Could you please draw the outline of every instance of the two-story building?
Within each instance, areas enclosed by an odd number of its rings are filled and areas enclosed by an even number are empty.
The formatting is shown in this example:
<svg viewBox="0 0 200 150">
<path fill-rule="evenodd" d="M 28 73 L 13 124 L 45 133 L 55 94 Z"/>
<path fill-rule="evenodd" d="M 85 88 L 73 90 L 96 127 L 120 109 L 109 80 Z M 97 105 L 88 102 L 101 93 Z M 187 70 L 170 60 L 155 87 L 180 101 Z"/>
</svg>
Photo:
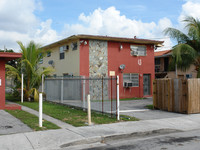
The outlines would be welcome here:
<svg viewBox="0 0 200 150">
<path fill-rule="evenodd" d="M 154 55 L 155 55 L 155 78 L 179 78 L 183 79 L 192 78 L 196 78 L 197 74 L 196 67 L 193 65 L 191 65 L 189 69 L 184 72 L 178 69 L 176 70 L 175 66 L 170 68 L 169 69 L 170 62 L 172 59 L 172 50 L 165 50 L 163 51 L 156 51 Z M 177 76 L 176 74 L 177 72 Z"/>
<path fill-rule="evenodd" d="M 143 39 L 133 38 L 125 38 L 104 36 L 84 35 L 74 35 L 69 37 L 51 44 L 42 47 L 46 50 L 51 50 L 43 60 L 42 66 L 53 66 L 55 70 L 54 76 L 60 76 L 71 75 L 75 76 L 98 77 L 107 77 L 111 75 L 119 75 L 120 81 L 120 98 L 144 97 L 152 95 L 152 82 L 155 76 L 154 61 L 154 50 L 155 46 L 160 46 L 164 41 L 159 41 Z"/>
</svg>

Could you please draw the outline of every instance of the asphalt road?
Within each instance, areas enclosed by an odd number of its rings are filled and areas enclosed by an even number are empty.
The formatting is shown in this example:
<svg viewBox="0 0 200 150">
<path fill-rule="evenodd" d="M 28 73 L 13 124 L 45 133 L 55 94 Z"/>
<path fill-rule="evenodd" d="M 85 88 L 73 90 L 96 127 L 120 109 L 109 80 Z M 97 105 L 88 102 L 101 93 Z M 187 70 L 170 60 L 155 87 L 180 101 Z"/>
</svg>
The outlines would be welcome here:
<svg viewBox="0 0 200 150">
<path fill-rule="evenodd" d="M 124 139 L 108 141 L 104 143 L 98 143 L 85 146 L 73 148 L 75 149 L 94 150 L 92 149 L 99 150 L 199 150 L 200 148 L 200 130 L 192 130 L 194 131 L 180 132 L 173 133 L 162 135 L 153 135 L 142 137 L 139 138 L 135 137 Z"/>
</svg>

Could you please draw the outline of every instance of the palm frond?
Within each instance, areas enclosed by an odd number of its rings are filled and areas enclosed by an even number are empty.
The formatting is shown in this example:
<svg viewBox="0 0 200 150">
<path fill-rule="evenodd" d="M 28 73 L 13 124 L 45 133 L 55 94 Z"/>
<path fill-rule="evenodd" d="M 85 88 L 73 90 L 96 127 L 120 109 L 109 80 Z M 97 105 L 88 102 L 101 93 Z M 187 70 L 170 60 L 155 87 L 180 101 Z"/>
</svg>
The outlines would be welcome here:
<svg viewBox="0 0 200 150">
<path fill-rule="evenodd" d="M 191 39 L 185 34 L 177 29 L 173 28 L 168 28 L 163 31 L 165 35 L 168 35 L 172 38 L 176 40 L 177 40 L 178 43 L 185 43 L 189 40 Z"/>
<path fill-rule="evenodd" d="M 194 48 L 187 44 L 180 44 L 178 45 L 173 48 L 173 52 L 172 55 L 175 60 L 175 62 L 177 65 L 177 67 L 183 71 L 185 71 L 189 68 L 191 64 L 193 64 L 198 56 L 198 54 L 196 50 Z"/>
</svg>

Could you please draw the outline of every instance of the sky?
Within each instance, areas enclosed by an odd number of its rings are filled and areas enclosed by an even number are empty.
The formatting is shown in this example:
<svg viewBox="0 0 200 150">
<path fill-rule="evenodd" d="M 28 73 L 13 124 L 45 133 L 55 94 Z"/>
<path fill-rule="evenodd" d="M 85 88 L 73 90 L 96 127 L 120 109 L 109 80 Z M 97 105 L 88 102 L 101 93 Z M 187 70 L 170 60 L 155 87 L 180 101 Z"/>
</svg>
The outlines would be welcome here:
<svg viewBox="0 0 200 150">
<path fill-rule="evenodd" d="M 20 49 L 16 41 L 20 41 L 26 45 L 32 40 L 44 46 L 45 45 L 62 39 L 72 35 L 80 34 L 103 35 L 121 37 L 128 37 L 133 38 L 133 37 L 165 41 L 162 50 L 167 50 L 177 43 L 162 33 L 168 27 L 172 27 L 184 31 L 184 24 L 182 21 L 185 16 L 192 16 L 196 18 L 200 17 L 200 0 L 0 0 L 0 49 L 12 49 L 16 51 Z"/>
</svg>

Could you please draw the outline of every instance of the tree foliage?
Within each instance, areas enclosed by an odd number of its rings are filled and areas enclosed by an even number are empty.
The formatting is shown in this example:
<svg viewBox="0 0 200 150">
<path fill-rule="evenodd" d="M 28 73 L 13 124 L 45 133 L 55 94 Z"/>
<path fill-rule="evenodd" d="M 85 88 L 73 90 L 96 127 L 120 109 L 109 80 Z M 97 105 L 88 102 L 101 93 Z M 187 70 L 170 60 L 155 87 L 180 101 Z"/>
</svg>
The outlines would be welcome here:
<svg viewBox="0 0 200 150">
<path fill-rule="evenodd" d="M 26 46 L 23 45 L 21 41 L 17 42 L 20 47 L 22 55 L 22 57 L 16 67 L 10 66 L 12 65 L 6 65 L 6 75 L 9 76 L 13 77 L 15 78 L 16 88 L 20 88 L 21 82 L 21 76 L 22 72 L 24 76 L 24 81 L 23 79 L 24 85 L 24 90 L 23 88 L 24 96 L 25 100 L 30 100 L 30 98 L 34 97 L 34 100 L 38 101 L 38 94 L 39 96 L 38 90 L 41 83 L 42 77 L 42 75 L 48 75 L 52 72 L 54 71 L 52 67 L 47 67 L 47 68 L 39 66 L 39 63 L 43 57 L 44 57 L 47 52 L 42 49 L 41 50 L 41 45 L 37 44 L 32 41 Z"/>
<path fill-rule="evenodd" d="M 180 70 L 185 71 L 193 64 L 196 66 L 197 74 L 198 79 L 200 76 L 200 23 L 199 19 L 196 19 L 190 16 L 187 16 L 183 21 L 186 25 L 185 24 L 185 28 L 187 32 L 186 34 L 179 30 L 174 28 L 168 28 L 164 30 L 165 35 L 169 35 L 172 38 L 176 40 L 178 44 L 173 47 L 173 54 L 172 52 L 173 59 L 173 63 L 177 64 L 177 68 L 182 69 Z"/>
</svg>

